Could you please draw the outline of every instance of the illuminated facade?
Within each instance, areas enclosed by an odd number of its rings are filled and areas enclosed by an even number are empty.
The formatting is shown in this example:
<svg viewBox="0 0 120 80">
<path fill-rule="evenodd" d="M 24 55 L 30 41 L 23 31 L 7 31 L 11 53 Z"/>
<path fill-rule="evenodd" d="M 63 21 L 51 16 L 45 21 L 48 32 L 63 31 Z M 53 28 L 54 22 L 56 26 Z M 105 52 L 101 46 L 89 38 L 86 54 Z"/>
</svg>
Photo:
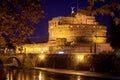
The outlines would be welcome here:
<svg viewBox="0 0 120 80">
<path fill-rule="evenodd" d="M 85 52 L 83 53 L 95 52 L 95 47 L 97 52 L 101 52 L 106 50 L 107 51 L 111 51 L 112 49 L 106 42 L 106 26 L 103 25 L 97 22 L 96 23 L 95 17 L 91 16 L 87 16 L 80 13 L 77 13 L 74 17 L 72 16 L 62 16 L 53 18 L 53 19 L 48 22 L 49 28 L 49 39 L 48 43 L 29 44 L 24 44 L 22 48 L 23 48 L 22 52 L 25 53 L 59 53 L 59 51 L 64 51 L 66 53 L 72 53 Z M 88 43 L 84 43 L 82 42 L 81 44 L 76 42 L 76 39 L 81 37 L 88 41 Z M 105 46 L 104 45 L 108 46 L 103 49 L 102 48 L 101 46 Z M 20 53 L 19 49 L 16 51 Z M 97 46 L 100 46 L 99 49 Z M 61 54 L 64 52 L 60 52 Z M 108 47 L 110 48 L 108 49 L 107 49 Z M 95 46 L 96 45 L 96 48 Z"/>
<path fill-rule="evenodd" d="M 50 46 L 46 43 L 36 43 L 38 44 L 35 43 L 33 44 L 25 44 L 22 46 L 17 46 L 16 52 L 19 53 L 39 53 L 43 54 L 44 53 L 48 53 L 49 49 L 48 46 Z"/>
<path fill-rule="evenodd" d="M 64 17 L 62 16 L 54 18 L 53 19 L 49 21 L 49 40 L 56 40 L 58 38 L 66 38 L 68 42 L 75 41 L 76 38 L 79 37 L 83 37 L 89 41 L 95 42 L 98 43 L 105 43 L 106 41 L 106 26 L 100 24 L 95 21 L 95 17 L 91 16 L 87 16 L 82 14 L 77 13 L 75 16 L 76 17 L 69 16 L 71 17 Z"/>
</svg>

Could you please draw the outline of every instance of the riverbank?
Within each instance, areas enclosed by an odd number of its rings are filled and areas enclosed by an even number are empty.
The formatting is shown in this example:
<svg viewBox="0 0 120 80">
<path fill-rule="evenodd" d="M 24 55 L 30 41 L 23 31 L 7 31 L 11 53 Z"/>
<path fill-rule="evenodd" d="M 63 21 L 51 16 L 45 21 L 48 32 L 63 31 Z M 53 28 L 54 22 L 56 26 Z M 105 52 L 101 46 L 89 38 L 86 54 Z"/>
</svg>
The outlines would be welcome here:
<svg viewBox="0 0 120 80">
<path fill-rule="evenodd" d="M 38 70 L 51 73 L 60 74 L 71 75 L 82 76 L 92 78 L 98 78 L 106 80 L 110 80 L 108 79 L 113 80 L 120 80 L 120 76 L 116 74 L 108 73 L 98 72 L 84 71 L 76 70 L 64 69 L 50 68 L 34 67 L 29 68 L 25 67 L 9 67 L 12 69 L 26 70 Z"/>
<path fill-rule="evenodd" d="M 72 70 L 60 69 L 46 68 L 34 67 L 34 69 L 36 69 L 49 72 L 57 73 L 64 74 L 77 75 L 81 76 L 90 77 L 102 78 L 103 80 L 103 78 L 106 79 L 119 80 L 120 80 L 120 76 L 114 75 L 115 74 L 105 73 L 96 72 L 84 71 L 80 71 Z"/>
</svg>

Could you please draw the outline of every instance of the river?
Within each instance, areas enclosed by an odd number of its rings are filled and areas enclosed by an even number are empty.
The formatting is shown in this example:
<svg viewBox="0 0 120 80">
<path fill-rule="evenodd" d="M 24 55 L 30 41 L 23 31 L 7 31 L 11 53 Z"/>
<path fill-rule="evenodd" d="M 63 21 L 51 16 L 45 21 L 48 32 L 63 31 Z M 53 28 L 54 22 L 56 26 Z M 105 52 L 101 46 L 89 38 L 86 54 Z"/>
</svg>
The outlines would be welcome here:
<svg viewBox="0 0 120 80">
<path fill-rule="evenodd" d="M 2 77 L 0 80 L 113 80 L 111 79 L 106 79 L 100 78 L 90 77 L 86 77 L 82 76 L 74 75 L 63 74 L 50 72 L 38 70 L 32 69 L 14 69 L 8 68 L 10 69 L 5 69 L 5 76 L 4 74 L 5 78 L 3 79 Z"/>
</svg>

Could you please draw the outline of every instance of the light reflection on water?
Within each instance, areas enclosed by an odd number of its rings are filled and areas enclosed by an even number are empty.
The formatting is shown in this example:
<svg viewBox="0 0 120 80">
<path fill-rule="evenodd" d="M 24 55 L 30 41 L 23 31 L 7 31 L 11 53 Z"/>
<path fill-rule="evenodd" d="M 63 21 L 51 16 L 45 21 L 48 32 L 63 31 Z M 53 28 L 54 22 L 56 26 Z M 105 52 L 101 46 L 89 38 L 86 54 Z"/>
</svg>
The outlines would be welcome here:
<svg viewBox="0 0 120 80">
<path fill-rule="evenodd" d="M 42 74 L 40 70 L 39 76 L 39 80 L 42 80 Z"/>
<path fill-rule="evenodd" d="M 81 77 L 79 76 L 77 76 L 77 80 L 81 80 Z"/>
<path fill-rule="evenodd" d="M 29 70 L 15 69 L 10 69 L 6 70 L 7 75 L 6 76 L 7 80 L 108 80 L 106 79 L 93 78 L 80 76 L 72 75 L 59 74 L 48 72 L 37 70 Z"/>
</svg>

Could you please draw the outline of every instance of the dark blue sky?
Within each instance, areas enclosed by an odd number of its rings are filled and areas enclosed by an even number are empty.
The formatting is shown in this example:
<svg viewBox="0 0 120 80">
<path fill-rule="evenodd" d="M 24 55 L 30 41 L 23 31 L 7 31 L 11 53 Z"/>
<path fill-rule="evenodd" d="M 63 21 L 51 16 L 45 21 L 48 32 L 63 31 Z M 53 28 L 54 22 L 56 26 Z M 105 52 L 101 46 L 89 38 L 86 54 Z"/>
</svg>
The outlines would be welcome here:
<svg viewBox="0 0 120 80">
<path fill-rule="evenodd" d="M 48 21 L 52 19 L 53 17 L 62 16 L 66 16 L 70 14 L 71 12 L 71 7 L 74 7 L 72 6 L 76 7 L 77 3 L 77 0 L 43 0 L 42 5 L 42 7 L 45 13 L 44 14 L 45 18 L 40 20 L 40 22 L 39 23 L 35 25 L 35 31 L 31 37 L 30 38 L 32 42 L 36 42 L 43 41 L 48 39 Z"/>
<path fill-rule="evenodd" d="M 44 14 L 45 18 L 40 20 L 40 21 L 39 23 L 35 25 L 35 31 L 31 37 L 32 38 L 30 38 L 32 42 L 34 42 L 47 41 L 48 39 L 48 34 L 49 36 L 48 31 L 48 21 L 52 19 L 53 17 L 64 16 L 68 16 L 71 12 L 71 7 L 75 7 L 75 12 L 77 8 L 77 4 L 79 8 L 85 8 L 86 4 L 87 6 L 86 0 L 43 0 L 42 5 L 42 7 L 45 13 Z M 97 20 L 99 21 L 104 20 L 107 25 L 108 22 L 108 17 L 104 18 L 106 17 L 98 17 Z"/>
</svg>

